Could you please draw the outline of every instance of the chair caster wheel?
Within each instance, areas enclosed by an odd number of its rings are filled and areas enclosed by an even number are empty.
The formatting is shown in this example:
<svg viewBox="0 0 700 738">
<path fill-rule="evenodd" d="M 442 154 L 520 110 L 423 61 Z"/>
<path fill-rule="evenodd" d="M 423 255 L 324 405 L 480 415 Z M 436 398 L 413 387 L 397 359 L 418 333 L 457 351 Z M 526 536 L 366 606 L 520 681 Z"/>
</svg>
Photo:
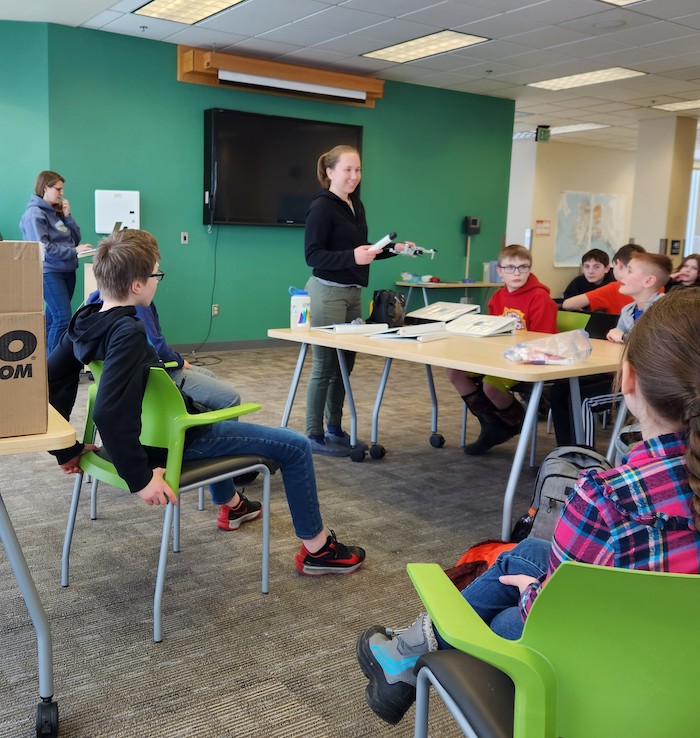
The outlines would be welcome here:
<svg viewBox="0 0 700 738">
<path fill-rule="evenodd" d="M 443 435 L 438 433 L 433 433 L 430 438 L 430 445 L 435 448 L 442 448 L 445 444 L 445 439 Z"/>
<path fill-rule="evenodd" d="M 352 461 L 356 462 L 360 462 L 364 461 L 365 457 L 365 449 L 356 447 L 351 450 L 350 457 Z"/>
<path fill-rule="evenodd" d="M 47 736 L 50 738 L 54 738 L 58 737 L 59 723 L 58 707 L 57 703 L 51 700 L 44 700 L 37 705 L 36 718 L 36 734 L 37 738 L 43 738 Z"/>
<path fill-rule="evenodd" d="M 371 447 L 369 452 L 372 459 L 380 459 L 384 457 L 386 453 L 386 449 L 381 445 L 377 444 L 373 444 Z"/>
</svg>

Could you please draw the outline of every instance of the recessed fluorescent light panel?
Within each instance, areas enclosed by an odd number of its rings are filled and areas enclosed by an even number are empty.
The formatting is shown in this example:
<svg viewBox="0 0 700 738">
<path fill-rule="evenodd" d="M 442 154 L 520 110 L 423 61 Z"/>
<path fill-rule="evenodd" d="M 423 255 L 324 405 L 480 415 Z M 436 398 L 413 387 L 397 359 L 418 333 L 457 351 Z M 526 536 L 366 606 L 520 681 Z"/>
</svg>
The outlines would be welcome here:
<svg viewBox="0 0 700 738">
<path fill-rule="evenodd" d="M 552 135 L 563 134 L 578 132 L 610 127 L 609 125 L 590 123 L 585 123 L 581 124 L 573 124 L 571 125 L 554 127 L 550 128 L 550 132 Z"/>
<path fill-rule="evenodd" d="M 135 14 L 177 22 L 191 25 L 231 7 L 244 0 L 155 0 L 134 11 Z"/>
<path fill-rule="evenodd" d="M 692 100 L 681 102 L 650 106 L 653 107 L 651 108 L 672 112 L 700 108 L 700 100 Z"/>
<path fill-rule="evenodd" d="M 528 84 L 528 86 L 555 91 L 573 88 L 583 86 L 591 85 L 631 78 L 645 75 L 646 73 L 619 67 L 613 67 L 592 72 L 556 78 Z"/>
<path fill-rule="evenodd" d="M 602 2 L 618 6 L 624 6 L 634 4 L 642 0 L 602 0 Z"/>
<path fill-rule="evenodd" d="M 450 31 L 444 31 L 408 41 L 363 54 L 364 57 L 379 59 L 399 63 L 404 63 L 485 42 L 488 38 Z"/>
</svg>

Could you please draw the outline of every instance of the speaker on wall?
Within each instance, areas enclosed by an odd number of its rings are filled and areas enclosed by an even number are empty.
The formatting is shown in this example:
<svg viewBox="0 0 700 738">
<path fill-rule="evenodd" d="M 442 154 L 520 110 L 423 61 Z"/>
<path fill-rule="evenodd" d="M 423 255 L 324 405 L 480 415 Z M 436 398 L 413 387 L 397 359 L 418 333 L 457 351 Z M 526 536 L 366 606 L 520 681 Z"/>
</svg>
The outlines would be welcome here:
<svg viewBox="0 0 700 738">
<path fill-rule="evenodd" d="M 462 230 L 464 234 L 471 235 L 480 234 L 480 219 L 476 217 L 469 216 L 465 216 L 463 220 L 462 226 Z"/>
</svg>

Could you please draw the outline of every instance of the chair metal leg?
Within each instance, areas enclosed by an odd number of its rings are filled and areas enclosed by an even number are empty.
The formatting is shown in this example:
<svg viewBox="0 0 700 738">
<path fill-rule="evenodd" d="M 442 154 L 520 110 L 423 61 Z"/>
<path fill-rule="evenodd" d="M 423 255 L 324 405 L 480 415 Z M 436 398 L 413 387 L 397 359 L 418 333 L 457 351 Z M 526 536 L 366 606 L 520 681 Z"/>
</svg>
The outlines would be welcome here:
<svg viewBox="0 0 700 738">
<path fill-rule="evenodd" d="M 172 547 L 173 553 L 180 553 L 180 506 L 181 498 L 178 494 L 178 505 L 174 506 L 173 517 L 173 522 L 172 526 L 173 530 L 172 543 Z"/>
<path fill-rule="evenodd" d="M 462 424 L 460 444 L 463 448 L 466 444 L 466 435 L 467 425 L 468 409 L 466 404 L 464 404 L 463 411 Z"/>
<path fill-rule="evenodd" d="M 429 689 L 428 672 L 430 671 L 425 667 L 420 669 L 417 675 L 416 688 L 415 719 L 414 738 L 428 738 Z"/>
<path fill-rule="evenodd" d="M 96 520 L 97 516 L 97 492 L 99 481 L 93 477 L 91 486 L 90 503 L 90 520 Z"/>
<path fill-rule="evenodd" d="M 203 512 L 204 508 L 204 488 L 205 487 L 201 486 L 198 489 L 198 510 Z"/>
<path fill-rule="evenodd" d="M 262 557 L 262 572 L 261 591 L 265 594 L 269 593 L 269 559 L 270 537 L 270 490 L 271 474 L 269 468 L 262 464 L 259 468 L 263 475 L 263 514 Z"/>
<path fill-rule="evenodd" d="M 162 534 L 154 597 L 153 616 L 153 636 L 154 642 L 158 643 L 162 641 L 162 597 L 164 589 L 165 577 L 165 571 L 167 562 L 170 534 L 173 524 L 173 514 L 175 507 L 170 501 L 165 508 Z"/>
<path fill-rule="evenodd" d="M 415 738 L 428 738 L 428 708 L 429 686 L 432 685 L 466 738 L 479 738 L 464 714 L 433 674 L 428 667 L 422 667 L 419 672 L 417 678 Z"/>
<path fill-rule="evenodd" d="M 64 540 L 62 556 L 61 583 L 61 587 L 67 587 L 69 583 L 69 563 L 70 549 L 77 513 L 83 477 L 82 471 L 76 475 L 76 476 L 66 529 Z"/>
</svg>

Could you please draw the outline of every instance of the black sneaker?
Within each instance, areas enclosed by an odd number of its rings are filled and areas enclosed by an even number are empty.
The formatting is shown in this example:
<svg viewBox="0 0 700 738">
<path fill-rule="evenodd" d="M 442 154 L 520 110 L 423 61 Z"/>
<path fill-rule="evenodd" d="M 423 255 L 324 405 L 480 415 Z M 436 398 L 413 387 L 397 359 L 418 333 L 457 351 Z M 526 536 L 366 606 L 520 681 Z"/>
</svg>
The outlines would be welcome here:
<svg viewBox="0 0 700 738">
<path fill-rule="evenodd" d="M 334 531 L 331 530 L 325 545 L 315 554 L 310 553 L 302 542 L 300 550 L 295 557 L 295 564 L 298 572 L 305 575 L 314 576 L 329 574 L 348 574 L 357 570 L 365 560 L 365 550 L 355 546 L 347 546 L 339 542 L 336 537 Z"/>
<path fill-rule="evenodd" d="M 378 661 L 371 647 L 370 640 L 379 642 L 392 640 L 384 627 L 376 625 L 365 630 L 358 638 L 356 645 L 356 655 L 362 672 L 369 682 L 365 690 L 365 698 L 368 705 L 376 715 L 386 722 L 392 725 L 398 724 L 415 701 L 416 697 L 416 687 L 403 681 L 398 681 L 392 684 L 388 682 L 383 667 Z M 411 669 L 417 660 L 417 657 L 412 660 Z"/>
<path fill-rule="evenodd" d="M 262 509 L 262 504 L 258 501 L 248 500 L 243 494 L 239 492 L 240 501 L 237 507 L 233 508 L 228 505 L 221 505 L 217 524 L 220 529 L 227 530 L 236 530 L 243 523 L 254 519 L 260 516 Z"/>
</svg>

